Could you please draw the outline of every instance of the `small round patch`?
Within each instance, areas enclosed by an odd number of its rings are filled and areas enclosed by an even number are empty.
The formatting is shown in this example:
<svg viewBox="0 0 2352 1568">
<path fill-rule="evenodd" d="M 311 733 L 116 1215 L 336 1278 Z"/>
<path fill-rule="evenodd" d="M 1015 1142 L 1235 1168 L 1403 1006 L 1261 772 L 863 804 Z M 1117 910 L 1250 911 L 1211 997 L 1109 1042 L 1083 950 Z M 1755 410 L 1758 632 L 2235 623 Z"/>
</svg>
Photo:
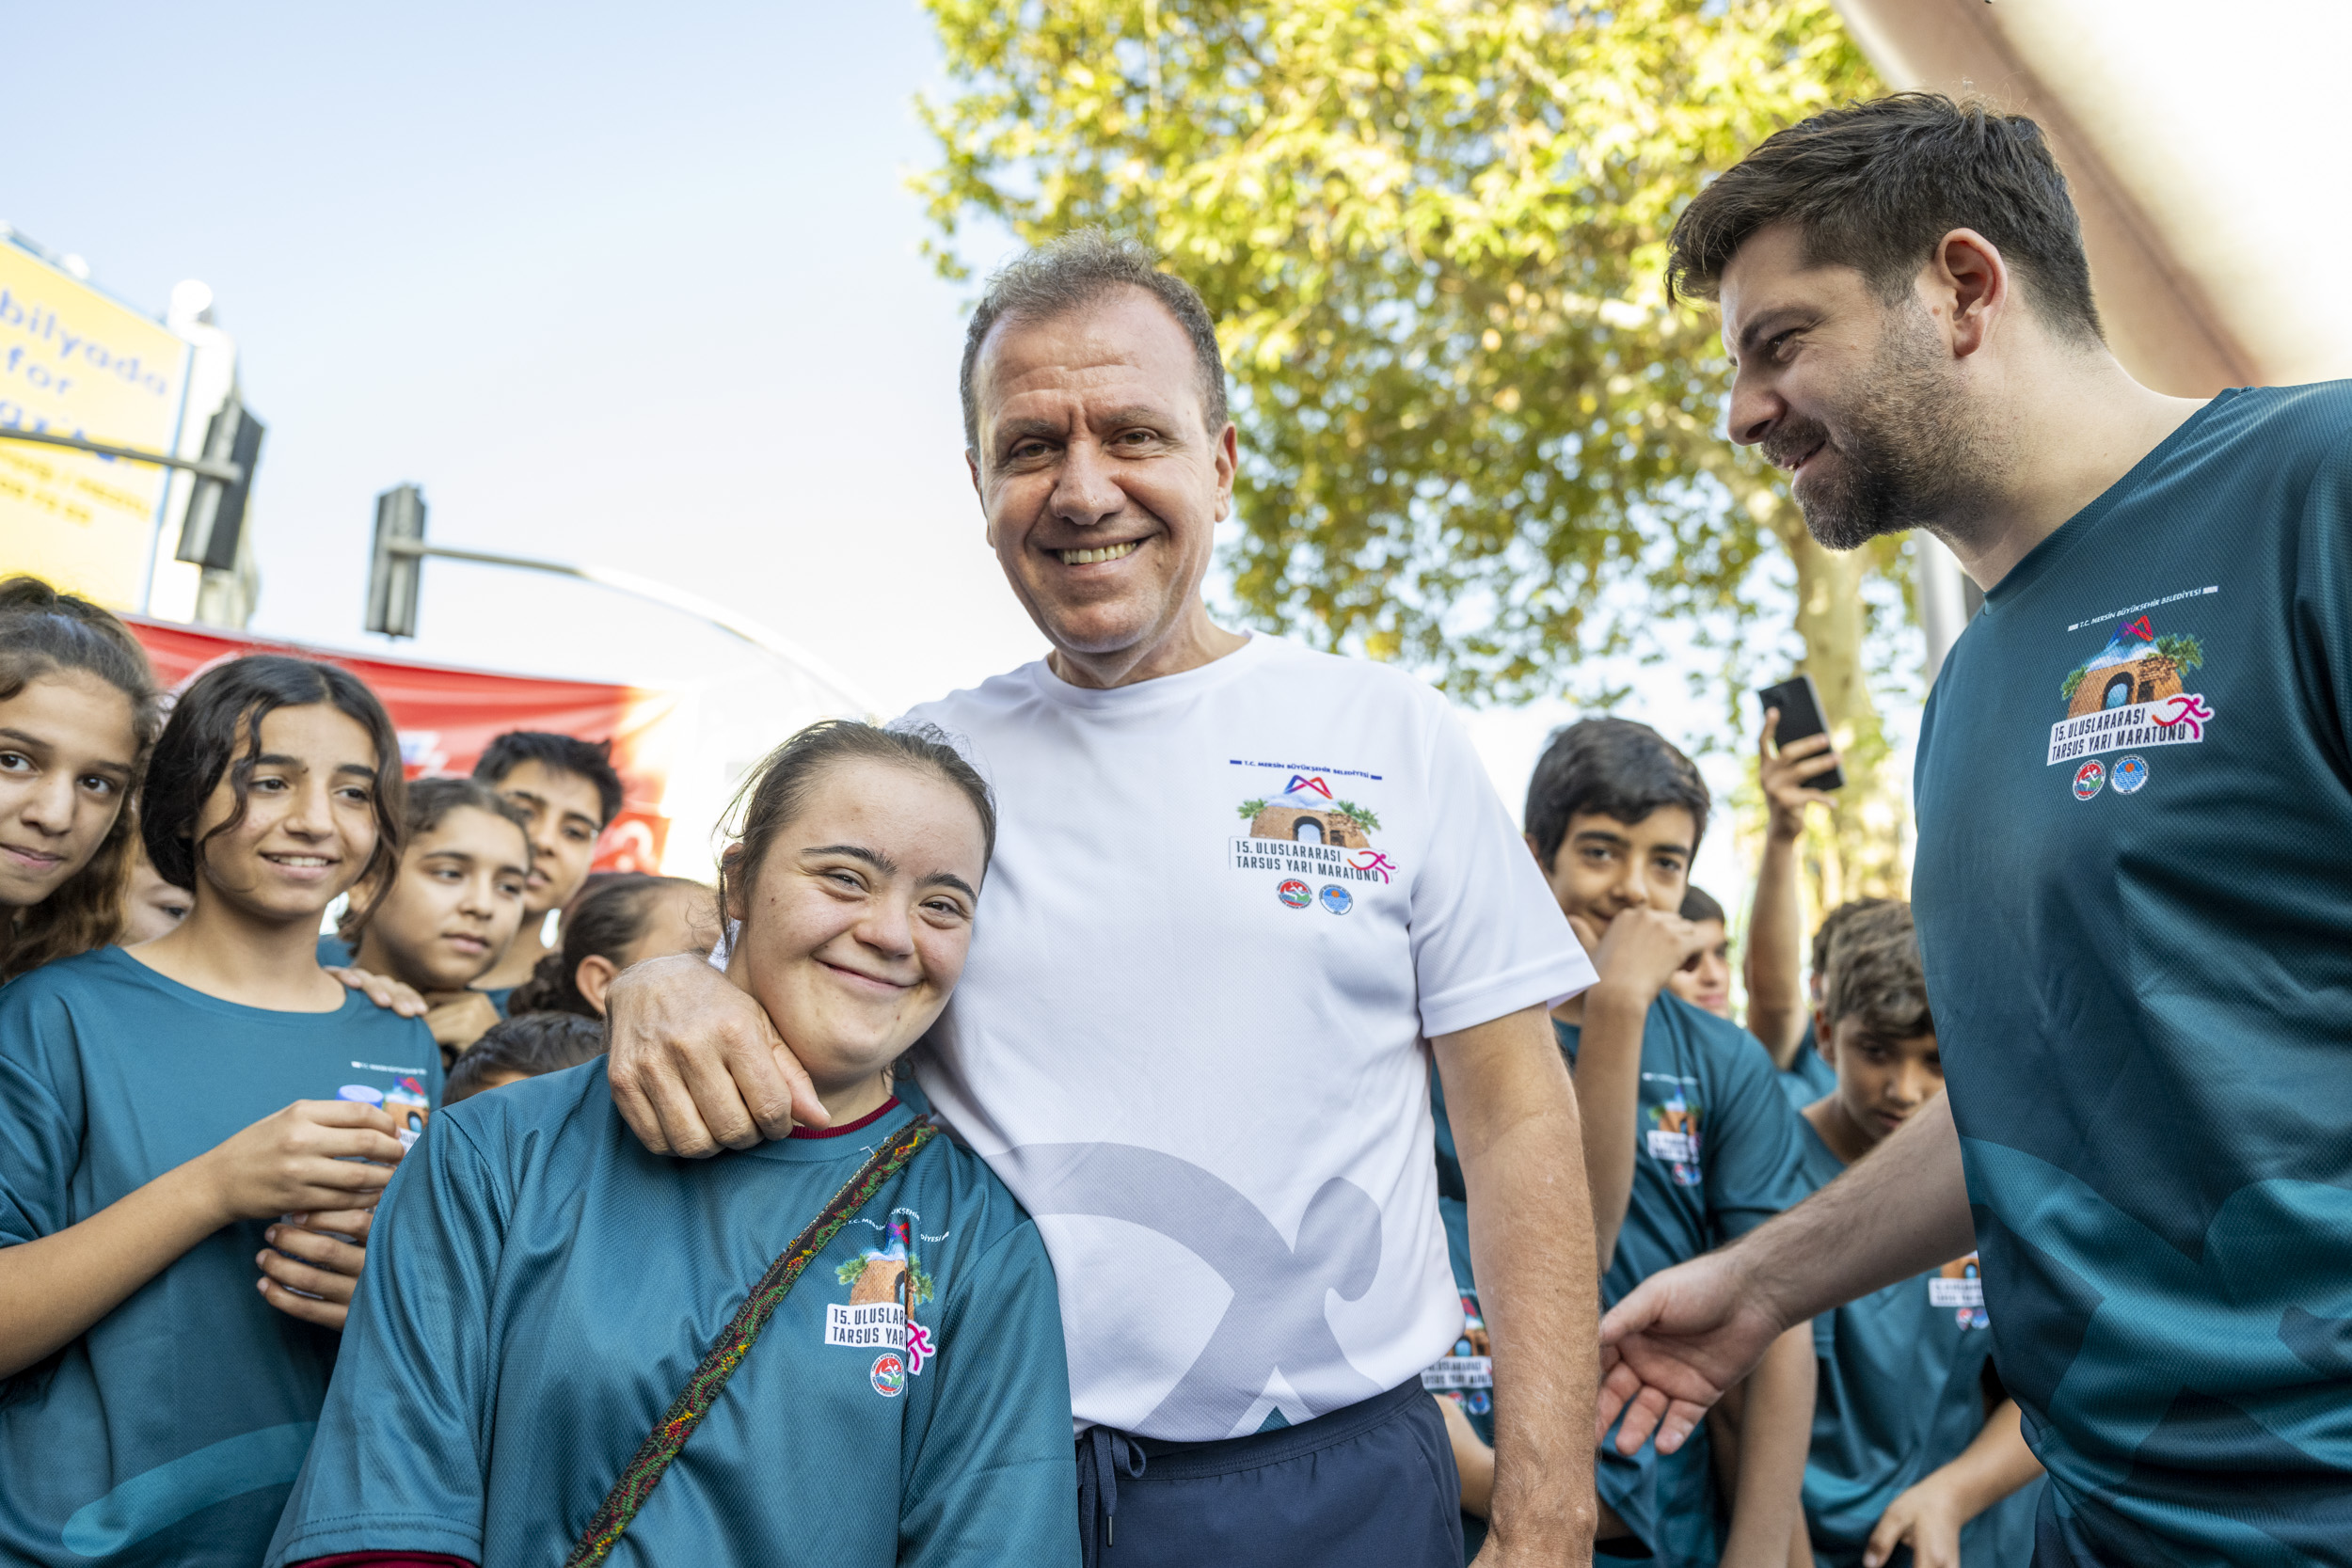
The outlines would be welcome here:
<svg viewBox="0 0 2352 1568">
<path fill-rule="evenodd" d="M 1284 906 L 1295 909 L 1304 909 L 1311 903 L 1313 895 L 1308 884 L 1300 880 L 1289 879 L 1280 883 L 1278 889 L 1278 896 Z"/>
<path fill-rule="evenodd" d="M 2098 794 L 2106 782 L 2106 770 L 2103 765 L 2095 760 L 2084 764 L 2073 777 L 2073 792 L 2077 800 L 2088 801 Z"/>
<path fill-rule="evenodd" d="M 2127 755 L 2115 766 L 2112 776 L 2113 786 L 2120 795 L 2127 795 L 2137 791 L 2148 782 L 2150 770 L 2148 763 L 2140 755 Z"/>
<path fill-rule="evenodd" d="M 1324 886 L 1320 893 L 1320 901 L 1325 909 L 1335 915 L 1343 915 L 1352 909 L 1353 895 L 1346 888 L 1336 884 Z"/>
<path fill-rule="evenodd" d="M 901 1357 L 898 1354 L 885 1352 L 875 1358 L 870 1372 L 870 1383 L 876 1392 L 885 1398 L 896 1398 L 905 1389 L 906 1374 Z"/>
</svg>

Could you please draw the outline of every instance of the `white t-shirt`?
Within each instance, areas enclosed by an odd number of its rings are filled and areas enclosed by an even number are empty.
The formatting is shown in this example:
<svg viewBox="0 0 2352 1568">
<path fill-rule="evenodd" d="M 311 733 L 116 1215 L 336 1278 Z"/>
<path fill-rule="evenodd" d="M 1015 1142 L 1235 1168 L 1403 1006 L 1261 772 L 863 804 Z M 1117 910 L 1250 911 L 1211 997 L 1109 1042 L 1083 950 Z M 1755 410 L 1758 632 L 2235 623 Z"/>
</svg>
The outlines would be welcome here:
<svg viewBox="0 0 2352 1568">
<path fill-rule="evenodd" d="M 961 988 L 915 1059 L 917 1080 L 945 1119 L 1008 1183 L 1040 1225 L 1057 1272 L 1076 1418 L 1172 1441 L 1215 1440 L 1259 1431 L 1277 1408 L 1294 1424 L 1404 1384 L 1445 1352 L 1463 1325 L 1437 1208 L 1427 1039 L 1580 992 L 1596 975 L 1442 696 L 1402 673 L 1263 636 L 1203 668 L 1107 691 L 1073 687 L 1036 662 L 909 714 L 966 738 L 997 792 L 999 832 Z"/>
</svg>

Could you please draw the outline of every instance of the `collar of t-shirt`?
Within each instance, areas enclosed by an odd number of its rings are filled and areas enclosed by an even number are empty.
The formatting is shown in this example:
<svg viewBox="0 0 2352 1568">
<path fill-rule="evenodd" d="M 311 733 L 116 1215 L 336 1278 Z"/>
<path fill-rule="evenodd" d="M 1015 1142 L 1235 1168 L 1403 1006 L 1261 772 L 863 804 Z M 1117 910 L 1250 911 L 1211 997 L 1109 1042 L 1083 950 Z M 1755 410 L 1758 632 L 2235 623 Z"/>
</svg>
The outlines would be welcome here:
<svg viewBox="0 0 2352 1568">
<path fill-rule="evenodd" d="M 1063 679 L 1052 670 L 1049 659 L 1040 659 L 1025 667 L 1036 691 L 1057 705 L 1083 711 L 1115 711 L 1123 715 L 1146 711 L 1169 704 L 1189 701 L 1248 673 L 1279 644 L 1273 640 L 1248 633 L 1248 641 L 1233 652 L 1189 670 L 1108 689 L 1077 686 Z"/>
</svg>

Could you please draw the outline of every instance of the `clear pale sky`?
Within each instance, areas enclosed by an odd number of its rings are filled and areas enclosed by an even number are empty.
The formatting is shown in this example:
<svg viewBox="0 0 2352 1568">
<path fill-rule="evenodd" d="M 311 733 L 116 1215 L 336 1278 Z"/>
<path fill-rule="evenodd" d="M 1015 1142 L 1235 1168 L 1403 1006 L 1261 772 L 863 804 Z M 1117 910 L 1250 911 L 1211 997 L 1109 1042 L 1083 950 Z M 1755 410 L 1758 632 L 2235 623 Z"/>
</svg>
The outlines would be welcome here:
<svg viewBox="0 0 2352 1568">
<path fill-rule="evenodd" d="M 215 290 L 217 323 L 238 339 L 246 402 L 270 426 L 252 514 L 264 584 L 253 629 L 299 641 L 390 651 L 359 629 L 374 494 L 405 479 L 423 485 L 435 541 L 618 566 L 675 583 L 766 622 L 858 678 L 887 712 L 1034 657 L 1044 649 L 987 553 L 962 460 L 955 380 L 968 286 L 941 282 L 916 250 L 926 221 L 901 177 L 933 155 L 910 105 L 939 71 L 928 22 L 911 3 L 491 8 L 422 0 L 394 9 L 254 4 L 17 9 L 0 70 L 0 120 L 18 153 L 0 181 L 0 217 L 48 249 L 86 257 L 97 283 L 151 312 L 187 277 Z M 428 563 L 420 637 L 400 653 L 453 664 L 656 685 L 756 673 L 762 661 L 695 621 L 587 587 L 471 565 Z M 1544 730 L 1570 713 L 1550 705 L 1474 718 L 1472 731 L 1514 812 Z M 1640 712 L 1677 739 L 1714 728 L 1721 703 L 1695 706 L 1660 672 Z M 1724 832 L 1706 847 L 1700 878 L 1730 901 L 1741 880 Z"/>
</svg>

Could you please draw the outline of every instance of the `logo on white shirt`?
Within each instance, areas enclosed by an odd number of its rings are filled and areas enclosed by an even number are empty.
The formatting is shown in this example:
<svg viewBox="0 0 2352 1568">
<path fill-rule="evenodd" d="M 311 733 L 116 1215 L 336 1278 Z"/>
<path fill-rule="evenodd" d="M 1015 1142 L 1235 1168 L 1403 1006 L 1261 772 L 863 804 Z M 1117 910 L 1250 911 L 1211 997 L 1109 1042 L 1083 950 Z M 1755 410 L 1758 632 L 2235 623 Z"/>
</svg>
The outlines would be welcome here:
<svg viewBox="0 0 2352 1568">
<path fill-rule="evenodd" d="M 1398 867 L 1371 839 L 1382 824 L 1372 809 L 1342 797 L 1325 775 L 1293 772 L 1280 795 L 1253 797 L 1239 803 L 1239 816 L 1248 823 L 1248 834 L 1230 841 L 1230 864 L 1241 871 L 1275 871 L 1289 877 L 1327 881 L 1321 903 L 1330 913 L 1344 914 L 1353 907 L 1353 897 L 1340 882 L 1389 884 Z"/>
</svg>

